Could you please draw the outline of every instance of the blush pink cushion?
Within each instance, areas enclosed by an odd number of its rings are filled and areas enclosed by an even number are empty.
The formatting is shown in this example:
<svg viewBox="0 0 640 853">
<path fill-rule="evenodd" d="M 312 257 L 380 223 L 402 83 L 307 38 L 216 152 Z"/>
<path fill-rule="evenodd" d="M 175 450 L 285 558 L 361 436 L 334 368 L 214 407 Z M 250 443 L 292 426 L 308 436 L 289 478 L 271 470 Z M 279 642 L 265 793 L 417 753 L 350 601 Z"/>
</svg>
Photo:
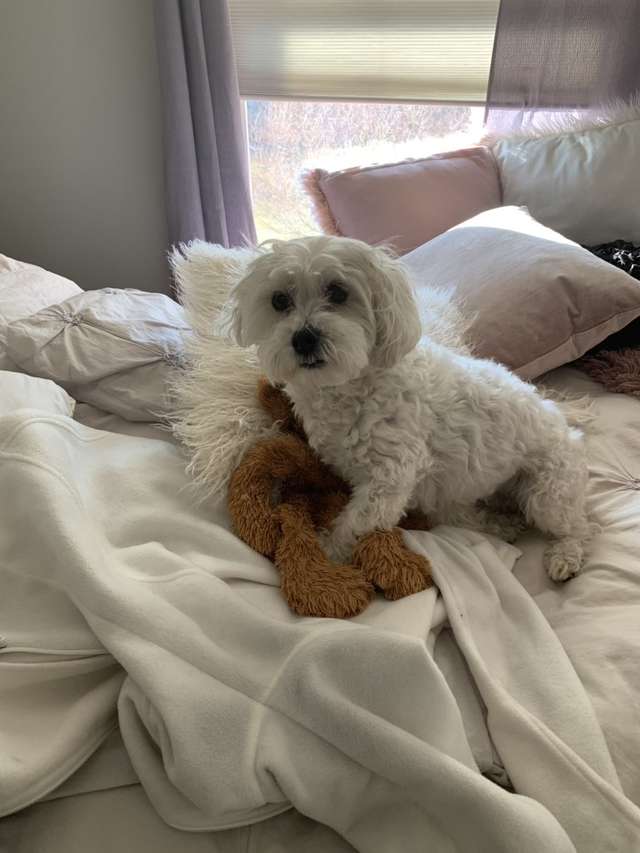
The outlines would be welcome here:
<svg viewBox="0 0 640 853">
<path fill-rule="evenodd" d="M 498 360 L 525 379 L 530 380 L 576 359 L 640 316 L 640 283 L 625 272 L 605 262 L 577 244 L 533 219 L 526 209 L 513 206 L 504 206 L 480 214 L 413 251 L 403 259 L 416 286 L 417 301 L 423 316 L 431 309 L 430 289 L 434 287 L 453 294 L 469 321 L 465 338 L 476 356 Z"/>
<path fill-rule="evenodd" d="M 497 207 L 502 203 L 500 183 L 496 164 L 490 149 L 483 147 L 474 147 L 435 155 L 422 159 L 362 168 L 354 168 L 332 173 L 319 169 L 307 173 L 304 179 L 305 188 L 313 203 L 318 221 L 325 232 L 359 239 L 373 245 L 384 244 L 391 246 L 400 254 L 404 254 L 480 212 Z"/>
</svg>

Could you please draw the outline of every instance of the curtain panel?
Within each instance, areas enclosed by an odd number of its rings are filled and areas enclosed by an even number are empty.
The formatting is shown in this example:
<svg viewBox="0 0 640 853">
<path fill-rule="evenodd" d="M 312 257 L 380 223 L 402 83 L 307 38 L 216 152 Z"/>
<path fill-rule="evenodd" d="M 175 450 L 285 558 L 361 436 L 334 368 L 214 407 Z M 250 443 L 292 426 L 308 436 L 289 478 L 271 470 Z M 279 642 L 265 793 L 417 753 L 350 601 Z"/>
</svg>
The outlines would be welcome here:
<svg viewBox="0 0 640 853">
<path fill-rule="evenodd" d="M 498 16 L 487 98 L 487 124 L 491 127 L 505 129 L 535 123 L 535 116 L 542 111 L 582 111 L 618 98 L 627 100 L 640 89 L 640 51 L 637 44 L 640 31 L 640 2 L 636 0 L 502 0 Z"/>
<path fill-rule="evenodd" d="M 226 0 L 155 0 L 156 35 L 164 108 L 165 178 L 170 243 L 176 244 L 198 238 L 226 246 L 242 245 L 255 242 L 256 236 L 251 206 L 248 148 L 244 107 L 240 98 L 229 16 Z"/>
</svg>

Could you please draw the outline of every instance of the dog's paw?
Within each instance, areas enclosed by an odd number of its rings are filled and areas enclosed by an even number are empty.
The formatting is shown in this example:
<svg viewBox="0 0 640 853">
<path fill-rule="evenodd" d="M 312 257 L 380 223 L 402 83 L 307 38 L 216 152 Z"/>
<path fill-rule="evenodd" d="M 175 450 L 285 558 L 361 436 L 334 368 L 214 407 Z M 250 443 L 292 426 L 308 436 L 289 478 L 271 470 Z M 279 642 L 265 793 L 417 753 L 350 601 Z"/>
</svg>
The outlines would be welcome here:
<svg viewBox="0 0 640 853">
<path fill-rule="evenodd" d="M 396 600 L 417 593 L 432 586 L 431 569 L 429 561 L 423 556 L 410 551 L 405 545 L 400 530 L 376 531 L 361 540 L 354 552 L 354 561 L 362 570 L 366 579 L 383 592 L 384 596 L 389 600 Z"/>
<path fill-rule="evenodd" d="M 547 546 L 544 556 L 544 566 L 549 577 L 556 582 L 564 582 L 578 574 L 581 568 L 584 556 L 582 544 L 578 540 L 565 539 L 552 542 Z"/>
</svg>

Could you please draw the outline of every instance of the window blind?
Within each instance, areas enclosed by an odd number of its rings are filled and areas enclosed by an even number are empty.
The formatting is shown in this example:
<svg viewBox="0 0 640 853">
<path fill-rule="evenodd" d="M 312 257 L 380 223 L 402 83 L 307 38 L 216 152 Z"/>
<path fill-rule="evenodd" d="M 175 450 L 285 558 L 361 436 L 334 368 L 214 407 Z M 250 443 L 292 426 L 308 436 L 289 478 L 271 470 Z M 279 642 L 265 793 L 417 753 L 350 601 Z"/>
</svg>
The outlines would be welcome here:
<svg viewBox="0 0 640 853">
<path fill-rule="evenodd" d="M 499 0 L 229 0 L 230 12 L 241 94 L 251 98 L 280 98 L 463 102 L 484 103 L 488 83 Z"/>
</svg>

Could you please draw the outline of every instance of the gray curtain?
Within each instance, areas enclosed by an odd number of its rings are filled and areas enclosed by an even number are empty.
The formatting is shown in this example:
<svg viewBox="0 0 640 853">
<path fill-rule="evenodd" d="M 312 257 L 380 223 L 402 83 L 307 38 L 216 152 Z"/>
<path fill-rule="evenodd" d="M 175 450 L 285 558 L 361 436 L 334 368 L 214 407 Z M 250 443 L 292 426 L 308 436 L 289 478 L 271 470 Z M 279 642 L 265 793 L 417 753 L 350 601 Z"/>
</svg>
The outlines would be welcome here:
<svg viewBox="0 0 640 853">
<path fill-rule="evenodd" d="M 501 127 L 527 124 L 538 111 L 580 111 L 616 98 L 628 98 L 640 89 L 640 0 L 502 0 L 499 12 L 488 96 L 487 122 L 490 127 Z"/>
<path fill-rule="evenodd" d="M 171 244 L 198 238 L 228 246 L 255 243 L 256 237 L 251 205 L 248 151 L 244 106 L 240 100 L 227 4 L 226 0 L 155 0 L 156 33 L 164 109 L 167 214 Z"/>
</svg>

